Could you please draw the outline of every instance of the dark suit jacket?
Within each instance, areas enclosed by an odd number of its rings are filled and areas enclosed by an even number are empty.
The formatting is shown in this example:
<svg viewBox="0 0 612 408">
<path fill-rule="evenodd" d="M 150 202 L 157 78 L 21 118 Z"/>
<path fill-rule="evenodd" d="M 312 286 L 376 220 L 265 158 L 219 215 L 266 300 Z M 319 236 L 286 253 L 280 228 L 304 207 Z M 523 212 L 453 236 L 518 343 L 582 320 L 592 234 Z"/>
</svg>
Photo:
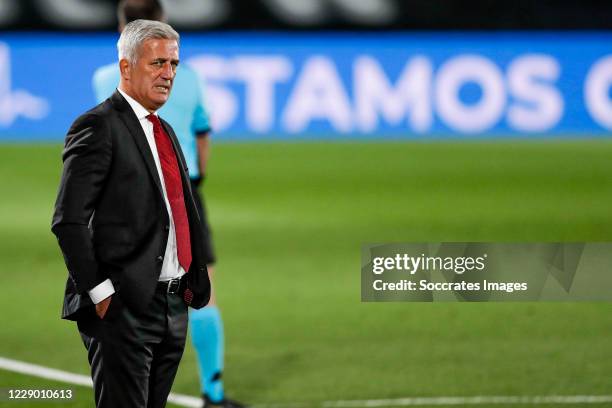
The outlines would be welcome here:
<svg viewBox="0 0 612 408">
<path fill-rule="evenodd" d="M 161 269 L 169 232 L 169 218 L 163 196 L 161 183 L 148 142 L 140 124 L 131 107 L 119 92 L 115 92 L 109 99 L 81 116 L 73 123 L 67 135 L 63 155 L 64 166 L 52 223 L 52 231 L 57 236 L 69 273 L 65 293 L 62 318 L 73 320 L 93 315 L 93 305 L 87 292 L 109 277 L 113 283 L 117 295 L 125 306 L 136 312 L 144 311 L 152 299 Z M 192 263 L 187 275 L 188 286 L 195 295 L 191 307 L 200 308 L 207 304 L 210 294 L 210 284 L 204 259 L 202 233 L 190 185 L 184 157 L 172 128 L 162 120 L 163 125 L 172 142 L 177 153 L 190 229 L 192 248 Z"/>
</svg>

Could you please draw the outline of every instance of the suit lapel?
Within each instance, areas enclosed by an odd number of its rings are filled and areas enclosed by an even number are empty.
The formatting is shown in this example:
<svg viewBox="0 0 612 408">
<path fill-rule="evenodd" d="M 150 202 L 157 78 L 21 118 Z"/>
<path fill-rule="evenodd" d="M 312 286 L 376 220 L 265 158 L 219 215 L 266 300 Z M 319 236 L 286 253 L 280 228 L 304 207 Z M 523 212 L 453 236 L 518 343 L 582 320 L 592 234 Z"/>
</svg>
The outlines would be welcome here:
<svg viewBox="0 0 612 408">
<path fill-rule="evenodd" d="M 151 150 L 143 130 L 136 116 L 126 100 L 121 95 L 117 90 L 111 97 L 111 101 L 118 111 L 122 120 L 128 129 L 130 134 L 134 139 L 139 150 L 143 158 L 147 168 L 161 196 L 163 197 L 163 192 L 160 179 L 157 170 Z"/>
</svg>

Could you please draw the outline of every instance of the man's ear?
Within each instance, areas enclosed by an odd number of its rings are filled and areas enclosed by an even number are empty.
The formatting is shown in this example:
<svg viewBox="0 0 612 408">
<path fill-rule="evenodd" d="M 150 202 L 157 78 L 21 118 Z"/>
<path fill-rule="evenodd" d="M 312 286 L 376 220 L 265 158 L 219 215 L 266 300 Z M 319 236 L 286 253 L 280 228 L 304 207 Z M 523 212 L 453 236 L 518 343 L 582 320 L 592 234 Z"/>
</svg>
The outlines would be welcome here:
<svg viewBox="0 0 612 408">
<path fill-rule="evenodd" d="M 119 62 L 119 66 L 120 70 L 121 78 L 128 80 L 130 79 L 131 73 L 131 66 L 127 60 L 122 58 Z"/>
</svg>

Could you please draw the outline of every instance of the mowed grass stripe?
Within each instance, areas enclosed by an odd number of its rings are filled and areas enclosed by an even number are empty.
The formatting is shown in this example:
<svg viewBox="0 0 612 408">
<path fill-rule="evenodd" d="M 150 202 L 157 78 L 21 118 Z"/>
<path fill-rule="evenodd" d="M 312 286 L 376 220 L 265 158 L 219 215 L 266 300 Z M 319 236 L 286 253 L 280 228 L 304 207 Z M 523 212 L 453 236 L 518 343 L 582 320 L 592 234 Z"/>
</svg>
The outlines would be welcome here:
<svg viewBox="0 0 612 408">
<path fill-rule="evenodd" d="M 612 241 L 612 144 L 604 141 L 544 142 L 216 144 L 205 189 L 219 260 L 214 277 L 226 326 L 227 350 L 225 381 L 230 396 L 253 402 L 276 402 L 393 399 L 415 396 L 534 395 L 607 395 L 612 387 L 612 307 L 608 304 L 360 304 L 360 245 L 366 242 L 413 241 Z M 56 243 L 48 230 L 61 167 L 60 146 L 12 146 L 0 146 L 0 180 L 4 194 L 0 204 L 0 264 L 4 279 L 0 308 L 12 311 L 1 316 L 0 355 L 88 375 L 85 352 L 73 324 L 58 320 L 66 272 Z M 199 390 L 193 349 L 188 346 L 175 383 L 175 391 L 194 396 Z"/>
<path fill-rule="evenodd" d="M 551 396 L 483 396 L 461 397 L 420 397 L 374 400 L 353 400 L 325 401 L 321 403 L 310 403 L 300 402 L 280 404 L 271 403 L 253 405 L 254 408 L 303 408 L 311 406 L 326 408 L 390 407 L 397 406 L 440 406 L 459 405 L 464 406 L 488 404 L 519 405 L 566 404 L 599 404 L 612 402 L 612 395 L 555 395 Z M 0 369 L 6 370 L 18 373 L 80 386 L 92 388 L 92 382 L 90 377 L 76 374 L 10 359 L 0 357 Z M 168 402 L 175 405 L 198 408 L 202 405 L 201 398 L 179 394 L 171 393 L 168 398 Z"/>
</svg>

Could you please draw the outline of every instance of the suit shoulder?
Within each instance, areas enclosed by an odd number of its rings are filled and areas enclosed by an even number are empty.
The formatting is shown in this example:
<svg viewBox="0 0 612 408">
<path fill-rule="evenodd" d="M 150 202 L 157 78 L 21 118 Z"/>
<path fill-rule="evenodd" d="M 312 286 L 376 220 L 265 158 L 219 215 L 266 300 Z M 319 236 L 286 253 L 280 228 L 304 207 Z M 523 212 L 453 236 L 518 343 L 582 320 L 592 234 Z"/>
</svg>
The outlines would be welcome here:
<svg viewBox="0 0 612 408">
<path fill-rule="evenodd" d="M 93 137 L 107 139 L 110 133 L 109 130 L 109 121 L 112 110 L 112 105 L 108 99 L 107 100 L 98 105 L 76 118 L 72 124 L 66 136 L 66 143 L 67 145 L 75 140 L 79 139 L 85 135 L 95 136 Z"/>
<path fill-rule="evenodd" d="M 111 108 L 111 104 L 108 99 L 94 107 L 78 116 L 72 125 L 79 123 L 84 123 L 95 124 L 104 122 L 106 117 L 110 114 Z"/>
</svg>

